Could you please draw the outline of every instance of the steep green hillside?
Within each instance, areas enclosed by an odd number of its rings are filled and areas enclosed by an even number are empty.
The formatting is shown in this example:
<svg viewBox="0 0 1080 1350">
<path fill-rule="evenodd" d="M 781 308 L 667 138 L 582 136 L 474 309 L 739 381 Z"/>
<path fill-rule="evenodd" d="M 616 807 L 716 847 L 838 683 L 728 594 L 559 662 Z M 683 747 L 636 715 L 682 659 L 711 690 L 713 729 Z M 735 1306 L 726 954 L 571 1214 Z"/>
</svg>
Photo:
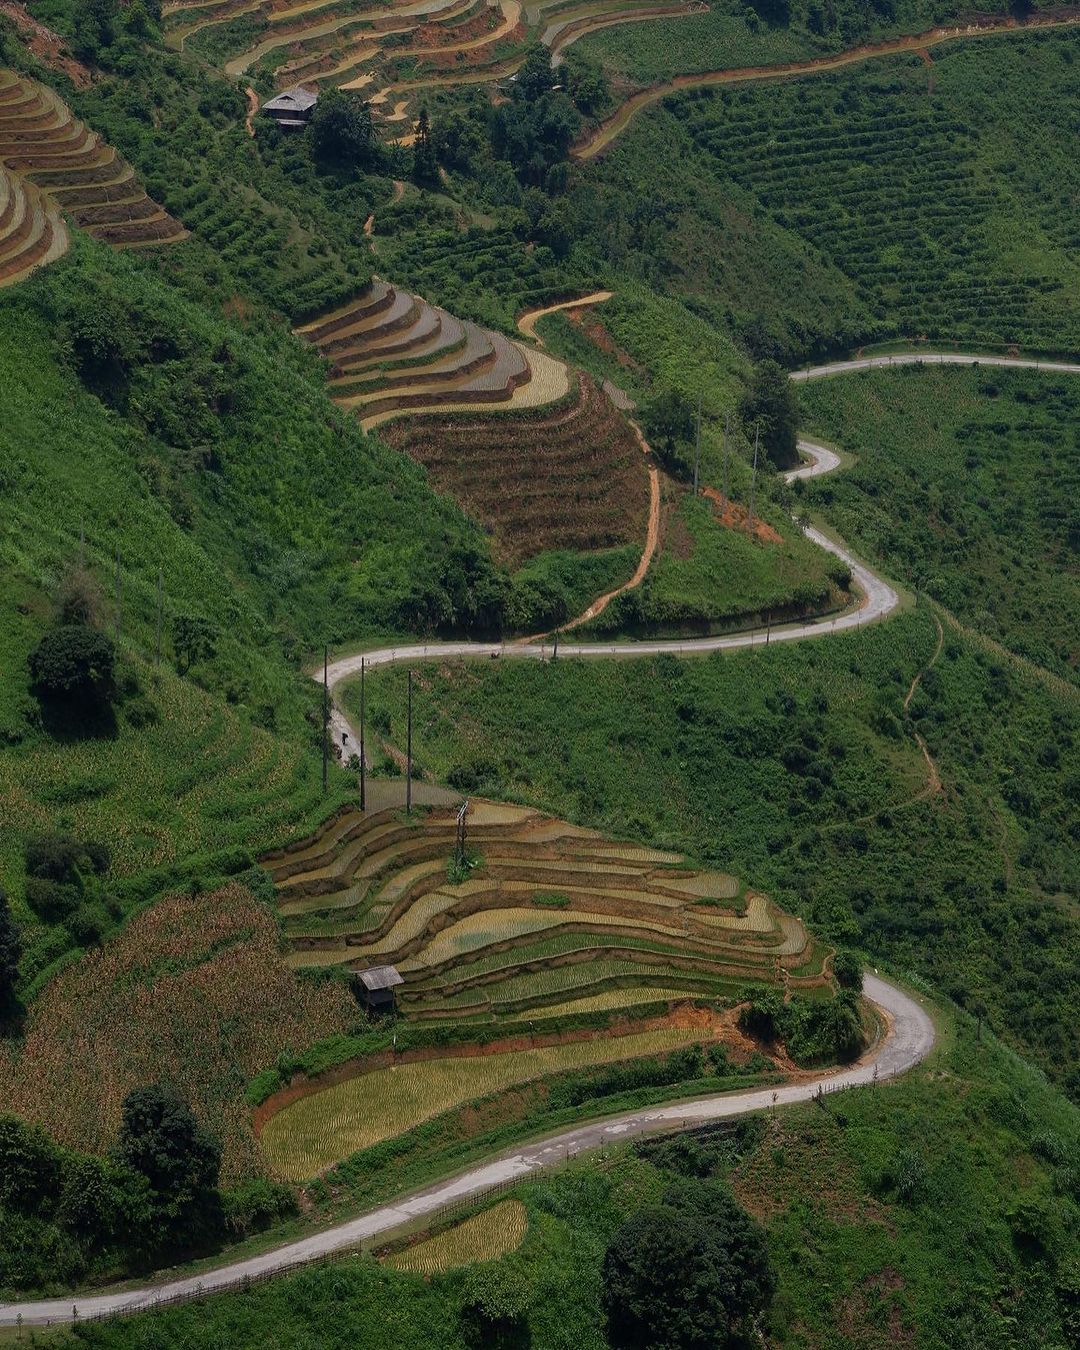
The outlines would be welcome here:
<svg viewBox="0 0 1080 1350">
<path fill-rule="evenodd" d="M 489 561 L 486 541 L 450 502 L 433 496 L 419 467 L 369 437 L 327 401 L 315 358 L 280 327 L 225 318 L 157 276 L 139 259 L 79 240 L 71 256 L 0 299 L 0 376 L 5 394 L 0 446 L 3 528 L 0 570 L 6 602 L 0 610 L 0 796 L 6 805 L 0 850 L 0 879 L 27 925 L 24 974 L 30 980 L 74 940 L 91 941 L 133 901 L 171 880 L 237 869 L 251 853 L 288 837 L 330 808 L 319 785 L 316 691 L 297 669 L 318 647 L 369 633 L 486 622 L 499 614 L 506 583 Z M 47 718 L 30 688 L 28 657 L 74 582 L 94 625 L 119 638 L 118 711 L 94 723 Z M 77 933 L 22 906 L 24 841 L 57 829 L 107 843 L 111 851 L 110 906 Z M 160 593 L 162 667 L 151 669 L 157 645 Z"/>
<path fill-rule="evenodd" d="M 414 750 L 421 763 L 478 791 L 540 805 L 572 819 L 689 852 L 750 877 L 829 940 L 854 943 L 926 974 L 963 1002 L 985 1001 L 997 1026 L 1075 1094 L 1080 935 L 1070 898 L 1078 888 L 1073 799 L 1080 765 L 1080 709 L 1074 696 L 946 623 L 942 653 L 928 670 L 938 642 L 935 618 L 926 606 L 870 631 L 694 661 L 510 663 L 429 668 L 414 686 Z M 391 715 L 395 737 L 402 731 L 404 673 L 387 672 L 368 682 L 373 716 Z M 923 735 L 944 787 L 937 792 L 912 732 Z M 903 701 L 920 671 L 921 677 L 905 715 Z"/>
<path fill-rule="evenodd" d="M 869 558 L 886 559 L 899 575 L 922 588 L 977 630 L 1066 678 L 1076 679 L 1080 650 L 1080 380 L 1027 370 L 908 366 L 800 385 L 803 425 L 857 455 L 857 464 L 833 480 L 806 483 L 805 501 L 824 510 L 841 534 Z"/>
<path fill-rule="evenodd" d="M 382 1267 L 366 1254 L 239 1293 L 124 1322 L 79 1327 L 76 1340 L 106 1350 L 153 1345 L 164 1350 L 189 1350 L 212 1344 L 253 1348 L 271 1344 L 404 1350 L 435 1345 L 452 1350 L 473 1346 L 464 1309 L 478 1303 L 505 1318 L 516 1339 L 499 1342 L 542 1350 L 604 1350 L 602 1266 L 605 1250 L 621 1224 L 681 1182 L 700 1190 L 706 1177 L 722 1180 L 765 1227 L 777 1287 L 761 1328 L 771 1346 L 880 1350 L 900 1344 L 932 1350 L 960 1345 L 1034 1347 L 1069 1344 L 1076 1331 L 1075 1236 L 1080 1219 L 1075 1184 L 1080 1118 L 1041 1078 L 963 1016 L 930 1061 L 896 1085 L 858 1091 L 766 1118 L 735 1123 L 686 1137 L 633 1146 L 519 1188 L 529 1216 L 523 1245 L 497 1263 L 421 1278 Z"/>
<path fill-rule="evenodd" d="M 870 62 L 841 73 L 774 83 L 686 91 L 636 119 L 600 159 L 587 165 L 572 196 L 576 218 L 611 266 L 652 277 L 669 293 L 689 295 L 719 324 L 732 326 L 753 351 L 798 361 L 807 353 L 887 336 L 937 336 L 971 342 L 1065 349 L 1080 347 L 1080 277 L 1075 259 L 1077 164 L 1068 146 L 1078 85 L 1072 33 L 1011 35 L 937 47 L 928 66 L 916 56 Z M 665 172 L 655 191 L 640 190 L 660 162 Z M 609 208 L 601 221 L 591 207 L 599 196 Z M 663 219 L 663 234 L 648 226 Z"/>
<path fill-rule="evenodd" d="M 964 3 L 917 0 L 880 0 L 868 5 L 842 0 L 763 0 L 744 6 L 721 0 L 685 23 L 676 19 L 618 25 L 586 36 L 575 49 L 581 56 L 599 62 L 613 79 L 634 85 L 655 83 L 675 75 L 774 64 L 833 52 L 901 34 L 926 32 L 972 12 Z M 1006 18 L 1013 12 L 1004 0 L 979 4 L 978 13 Z M 1028 11 L 1051 7 L 1041 3 L 1028 6 Z"/>
</svg>

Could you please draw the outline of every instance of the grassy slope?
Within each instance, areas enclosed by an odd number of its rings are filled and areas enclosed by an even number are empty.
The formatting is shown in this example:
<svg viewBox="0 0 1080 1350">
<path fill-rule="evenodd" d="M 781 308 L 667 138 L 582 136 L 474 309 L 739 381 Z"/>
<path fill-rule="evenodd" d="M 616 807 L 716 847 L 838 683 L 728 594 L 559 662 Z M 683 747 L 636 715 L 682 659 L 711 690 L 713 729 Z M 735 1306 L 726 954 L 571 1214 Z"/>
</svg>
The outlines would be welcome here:
<svg viewBox="0 0 1080 1350">
<path fill-rule="evenodd" d="M 903 1343 L 929 1350 L 958 1345 L 1033 1347 L 1068 1343 L 1063 1319 L 1077 1315 L 1070 1266 L 1078 1225 L 1074 1170 L 1080 1142 L 1078 1115 L 1034 1072 L 961 1017 L 928 1064 L 894 1085 L 792 1110 L 720 1140 L 711 1156 L 715 1174 L 730 1179 L 737 1194 L 766 1223 L 779 1288 L 764 1327 L 771 1344 L 870 1350 Z M 190 1350 L 214 1341 L 240 1348 L 277 1344 L 403 1350 L 434 1344 L 453 1350 L 463 1346 L 457 1317 L 479 1272 L 435 1276 L 430 1282 L 387 1270 L 366 1257 L 306 1272 L 250 1291 L 118 1324 L 80 1327 L 78 1338 L 93 1346 Z M 530 1217 L 523 1246 L 489 1271 L 526 1312 L 533 1350 L 602 1350 L 601 1265 L 606 1243 L 626 1216 L 653 1200 L 673 1178 L 677 1155 L 653 1148 L 645 1158 L 623 1152 L 604 1163 L 590 1161 L 520 1189 Z M 1045 1263 L 1037 1261 L 1031 1235 L 1047 1247 Z"/>
<path fill-rule="evenodd" d="M 295 671 L 300 658 L 321 642 L 432 622 L 454 622 L 475 578 L 494 577 L 481 536 L 450 503 L 431 494 L 418 467 L 364 435 L 325 398 L 317 363 L 280 328 L 220 318 L 191 304 L 183 290 L 154 277 L 152 262 L 81 242 L 70 257 L 0 301 L 0 377 L 5 391 L 0 436 L 3 538 L 0 569 L 9 603 L 0 612 L 0 726 L 5 746 L 0 771 L 6 808 L 0 852 L 0 883 L 13 893 L 21 919 L 22 846 L 26 836 L 62 826 L 107 836 L 115 853 L 114 880 L 131 879 L 177 863 L 198 873 L 189 856 L 231 848 L 257 850 L 294 834 L 330 805 L 321 798 L 313 732 L 316 690 Z M 102 622 L 112 628 L 117 557 L 122 593 L 122 652 L 158 720 L 145 727 L 124 711 L 112 736 L 56 741 L 44 732 L 27 686 L 26 657 L 52 616 L 57 579 L 79 558 L 80 537 L 103 594 Z M 116 340 L 139 346 L 132 368 L 109 385 L 110 408 L 84 386 L 64 355 L 64 334 L 85 319 L 84 303 L 104 314 Z M 182 616 L 203 619 L 215 633 L 215 652 L 190 672 L 202 689 L 174 674 L 173 625 Z M 165 667 L 151 674 L 159 568 L 163 591 Z M 56 929 L 25 963 L 31 977 L 61 939 Z"/>
<path fill-rule="evenodd" d="M 752 348 L 790 359 L 879 337 L 919 334 L 1056 349 L 1080 344 L 1073 197 L 1078 176 L 1067 133 L 1076 92 L 1073 35 L 1066 33 L 985 39 L 939 48 L 929 69 L 916 57 L 876 62 L 844 73 L 785 83 L 688 92 L 637 119 L 602 158 L 583 169 L 572 197 L 580 231 L 612 266 L 649 277 L 671 295 L 694 297 L 701 312 L 741 333 Z M 660 161 L 666 166 L 663 183 L 645 196 L 640 188 Z M 648 227 L 655 218 L 669 226 L 663 235 Z"/>
<path fill-rule="evenodd" d="M 1076 428 L 1080 418 L 1080 380 L 1019 370 L 906 367 L 802 386 L 803 425 L 858 455 L 858 463 L 831 482 L 808 485 L 806 497 L 814 506 L 823 506 L 841 534 L 870 558 L 887 558 L 904 579 L 919 584 L 966 622 L 1066 678 L 1075 678 L 1080 652 L 1080 526 Z"/>
<path fill-rule="evenodd" d="M 418 758 L 442 776 L 454 765 L 467 765 L 484 793 L 534 802 L 572 819 L 688 852 L 751 879 L 828 939 L 854 942 L 923 971 L 961 998 L 984 997 L 999 1025 L 1053 1074 L 1075 1079 L 1077 921 L 1067 897 L 1077 889 L 1076 856 L 1069 843 L 1070 793 L 1076 772 L 1078 713 L 1074 700 L 951 629 L 938 664 L 922 681 L 909 709 L 944 778 L 945 797 L 923 797 L 927 770 L 901 714 L 902 697 L 937 645 L 932 617 L 925 608 L 869 632 L 693 662 L 662 658 L 652 662 L 444 667 L 417 695 L 414 746 Z M 403 676 L 395 671 L 369 681 L 369 708 L 388 707 L 400 726 Z"/>
<path fill-rule="evenodd" d="M 612 27 L 583 39 L 576 50 L 601 63 L 612 77 L 633 84 L 652 84 L 679 74 L 775 64 L 840 50 L 866 42 L 945 25 L 952 16 L 973 12 L 975 7 L 961 3 L 930 3 L 926 0 L 901 0 L 897 3 L 861 6 L 840 1 L 825 9 L 811 0 L 791 0 L 783 6 L 743 6 L 721 0 L 686 23 L 673 19 Z M 978 13 L 1005 16 L 1010 12 L 1003 0 L 978 5 Z M 760 21 L 754 11 L 770 9 L 777 15 L 771 23 Z M 788 11 L 783 22 L 776 12 L 781 9 Z"/>
</svg>

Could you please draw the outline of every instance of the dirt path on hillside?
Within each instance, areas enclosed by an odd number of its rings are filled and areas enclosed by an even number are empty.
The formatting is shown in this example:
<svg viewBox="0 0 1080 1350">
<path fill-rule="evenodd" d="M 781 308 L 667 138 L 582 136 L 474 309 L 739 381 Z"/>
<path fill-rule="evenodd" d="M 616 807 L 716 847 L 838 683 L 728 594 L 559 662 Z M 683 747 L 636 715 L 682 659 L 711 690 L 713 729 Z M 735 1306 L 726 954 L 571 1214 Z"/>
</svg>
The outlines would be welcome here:
<svg viewBox="0 0 1080 1350">
<path fill-rule="evenodd" d="M 375 223 L 375 213 L 371 211 L 364 223 L 363 230 L 364 236 L 370 240 L 369 247 L 372 252 L 376 251 L 373 240 Z M 405 190 L 405 183 L 400 180 L 393 180 L 393 193 L 389 204 L 393 205 L 401 201 Z"/>
<path fill-rule="evenodd" d="M 245 118 L 245 127 L 249 136 L 254 138 L 256 134 L 253 120 L 259 109 L 259 102 L 257 92 L 249 85 L 245 91 L 247 99 L 247 112 Z"/>
<path fill-rule="evenodd" d="M 627 582 L 594 600 L 582 614 L 561 627 L 560 632 L 569 631 L 580 626 L 601 614 L 616 597 L 639 586 L 644 579 L 656 550 L 659 531 L 660 488 L 658 470 L 651 464 L 648 469 L 650 489 L 649 511 L 645 544 L 635 573 Z M 648 445 L 642 441 L 644 452 L 649 453 Z"/>
<path fill-rule="evenodd" d="M 584 161 L 594 158 L 625 130 L 635 115 L 645 107 L 683 89 L 752 81 L 788 78 L 827 72 L 871 59 L 910 52 L 919 52 L 944 42 L 967 38 L 1080 24 L 1080 14 L 1074 9 L 1034 17 L 1021 23 L 1015 19 L 980 19 L 961 27 L 943 28 L 860 46 L 829 56 L 767 66 L 736 68 L 693 75 L 681 75 L 632 96 L 609 118 L 600 124 L 586 139 L 570 150 L 574 158 Z"/>
<path fill-rule="evenodd" d="M 924 739 L 917 729 L 911 727 L 912 732 L 926 763 L 928 774 L 927 787 L 910 801 L 915 802 L 940 794 L 943 790 L 942 782 L 935 762 Z M 906 714 L 912 699 L 925 673 L 935 665 L 942 651 L 944 636 L 943 628 L 936 614 L 932 613 L 938 636 L 934 652 L 926 666 L 915 675 L 903 701 L 902 710 Z"/>
<path fill-rule="evenodd" d="M 540 318 L 556 312 L 575 310 L 589 306 L 603 303 L 612 298 L 613 293 L 609 291 L 598 291 L 583 297 L 525 311 L 517 319 L 517 328 L 522 335 L 533 340 L 541 347 L 545 346 L 543 339 L 535 331 L 536 324 Z"/>
</svg>

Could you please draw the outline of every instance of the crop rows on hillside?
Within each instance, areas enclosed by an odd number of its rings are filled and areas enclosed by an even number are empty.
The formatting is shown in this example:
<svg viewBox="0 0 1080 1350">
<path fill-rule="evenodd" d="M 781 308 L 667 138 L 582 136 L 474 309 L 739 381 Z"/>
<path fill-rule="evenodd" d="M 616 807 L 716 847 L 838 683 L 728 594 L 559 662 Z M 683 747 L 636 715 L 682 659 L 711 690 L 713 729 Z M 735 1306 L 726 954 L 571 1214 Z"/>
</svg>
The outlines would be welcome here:
<svg viewBox="0 0 1080 1350">
<path fill-rule="evenodd" d="M 511 568 L 547 549 L 589 550 L 639 542 L 644 537 L 649 492 L 645 460 L 631 427 L 589 377 L 582 373 L 571 399 L 528 415 L 480 418 L 431 416 L 393 425 L 385 433 L 388 440 L 424 465 L 437 488 L 451 494 L 470 515 L 491 529 L 495 554 Z"/>
<path fill-rule="evenodd" d="M 343 966 L 353 970 L 394 963 L 406 980 L 397 1000 L 406 1016 L 427 1019 L 500 1016 L 620 988 L 669 988 L 690 995 L 732 996 L 745 981 L 817 986 L 826 982 L 823 954 L 797 919 L 782 913 L 761 895 L 741 895 L 736 880 L 722 873 L 689 869 L 677 854 L 614 842 L 525 808 L 474 801 L 469 814 L 469 845 L 480 852 L 483 865 L 463 880 L 449 881 L 447 868 L 454 846 L 455 812 L 441 808 L 412 821 L 389 811 L 346 815 L 306 849 L 269 860 L 296 967 Z"/>
<path fill-rule="evenodd" d="M 69 242 L 61 212 L 67 213 L 83 230 L 115 246 L 136 247 L 174 242 L 185 237 L 186 231 L 146 194 L 123 159 L 73 115 L 55 92 L 11 70 L 0 69 L 0 285 L 15 282 L 64 253 Z"/>
<path fill-rule="evenodd" d="M 927 88 L 924 67 L 897 61 L 885 72 L 807 81 L 796 88 L 742 89 L 682 96 L 668 104 L 683 121 L 695 146 L 707 155 L 716 172 L 858 285 L 878 320 L 909 336 L 1072 349 L 1080 344 L 1080 320 L 1075 301 L 1075 274 L 1066 260 L 1075 242 L 1075 213 L 1042 207 L 1040 229 L 1021 220 L 1010 183 L 986 168 L 987 149 L 977 122 L 957 118 L 950 101 Z"/>
</svg>

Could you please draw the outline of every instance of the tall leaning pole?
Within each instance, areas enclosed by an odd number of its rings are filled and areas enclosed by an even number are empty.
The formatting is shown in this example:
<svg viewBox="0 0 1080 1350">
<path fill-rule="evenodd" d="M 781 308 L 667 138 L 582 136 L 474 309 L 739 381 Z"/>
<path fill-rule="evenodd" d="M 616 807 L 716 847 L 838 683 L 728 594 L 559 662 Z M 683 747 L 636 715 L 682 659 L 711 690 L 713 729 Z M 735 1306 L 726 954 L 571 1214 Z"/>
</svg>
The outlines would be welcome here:
<svg viewBox="0 0 1080 1350">
<path fill-rule="evenodd" d="M 359 746 L 360 769 L 359 773 L 360 811 L 366 811 L 366 776 L 365 753 L 365 660 L 362 656 L 360 675 L 360 713 Z"/>
<path fill-rule="evenodd" d="M 748 518 L 748 530 L 752 532 L 754 521 L 755 494 L 759 447 L 760 423 L 755 429 L 755 439 L 751 485 Z"/>
<path fill-rule="evenodd" d="M 412 677 L 413 673 L 410 667 L 407 676 L 407 757 L 406 770 L 406 811 L 407 815 L 411 814 L 412 796 Z"/>
<path fill-rule="evenodd" d="M 329 693 L 328 688 L 328 647 L 324 645 L 324 672 L 323 695 L 322 738 L 322 789 L 324 796 L 327 792 L 328 786 Z"/>
</svg>

